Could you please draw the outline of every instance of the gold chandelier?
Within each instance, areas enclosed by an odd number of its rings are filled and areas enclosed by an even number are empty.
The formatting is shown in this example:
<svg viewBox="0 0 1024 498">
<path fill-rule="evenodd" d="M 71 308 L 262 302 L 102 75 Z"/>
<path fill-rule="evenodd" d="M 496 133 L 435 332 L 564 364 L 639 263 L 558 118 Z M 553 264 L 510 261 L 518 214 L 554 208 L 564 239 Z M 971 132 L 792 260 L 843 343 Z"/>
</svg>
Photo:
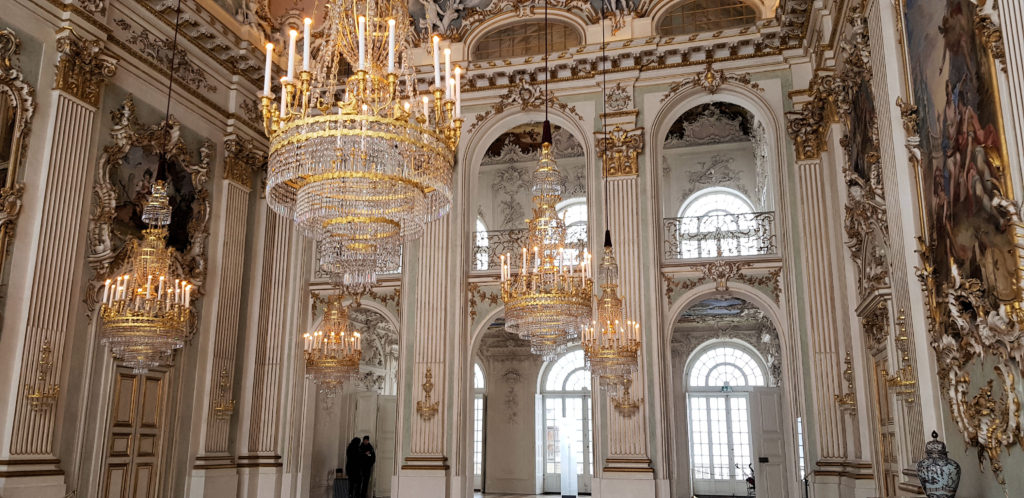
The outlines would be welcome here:
<svg viewBox="0 0 1024 498">
<path fill-rule="evenodd" d="M 593 287 L 591 275 L 591 255 L 585 251 L 581 254 L 566 249 L 566 223 L 556 214 L 556 204 L 562 200 L 561 194 L 564 182 L 552 155 L 550 122 L 544 121 L 541 157 L 533 177 L 533 219 L 528 221 L 529 247 L 522 247 L 520 258 L 514 258 L 509 254 L 501 256 L 501 294 L 505 307 L 506 329 L 528 340 L 534 353 L 550 359 L 564 351 L 567 345 L 575 341 L 591 319 Z M 519 259 L 519 272 L 513 271 L 513 259 Z"/>
<path fill-rule="evenodd" d="M 346 380 L 358 373 L 362 351 L 360 333 L 350 330 L 349 311 L 343 304 L 343 295 L 338 294 L 329 296 L 320 329 L 304 335 L 304 353 L 307 377 L 319 386 L 320 392 L 329 398 L 334 396 L 340 389 Z"/>
<path fill-rule="evenodd" d="M 166 246 L 167 228 L 172 214 L 163 180 L 159 180 L 152 186 L 152 194 L 144 207 L 142 218 L 149 226 L 143 233 L 143 239 L 131 241 L 130 271 L 114 279 L 107 279 L 104 286 L 100 314 L 103 326 L 102 342 L 110 347 L 112 355 L 139 374 L 151 368 L 168 365 L 175 350 L 184 347 L 192 328 L 194 315 L 191 303 L 194 286 L 183 277 L 174 262 L 174 249 Z"/>
<path fill-rule="evenodd" d="M 292 217 L 304 233 L 320 241 L 320 267 L 347 285 L 372 285 L 376 273 L 398 270 L 402 243 L 421 237 L 426 223 L 447 213 L 451 203 L 455 153 L 461 133 L 461 67 L 452 68 L 449 49 L 444 50 L 444 79 L 442 84 L 439 37 L 433 37 L 434 85 L 421 95 L 415 87 L 413 71 L 395 57 L 404 55 L 410 17 L 406 0 L 327 0 L 322 42 L 314 58 L 311 54 L 310 18 L 304 21 L 302 68 L 296 77 L 296 30 L 290 30 L 287 73 L 281 80 L 279 104 L 271 92 L 271 44 L 267 44 L 267 66 L 261 98 L 265 129 L 270 141 L 267 183 L 267 202 L 277 213 Z"/>
<path fill-rule="evenodd" d="M 618 295 L 618 267 L 611 244 L 610 232 L 606 231 L 605 235 L 604 256 L 599 269 L 602 291 L 597 304 L 597 319 L 583 332 L 582 345 L 587 363 L 593 375 L 598 377 L 601 387 L 621 386 L 638 367 L 637 353 L 640 346 L 640 325 L 636 322 L 625 319 L 623 301 Z"/>
</svg>

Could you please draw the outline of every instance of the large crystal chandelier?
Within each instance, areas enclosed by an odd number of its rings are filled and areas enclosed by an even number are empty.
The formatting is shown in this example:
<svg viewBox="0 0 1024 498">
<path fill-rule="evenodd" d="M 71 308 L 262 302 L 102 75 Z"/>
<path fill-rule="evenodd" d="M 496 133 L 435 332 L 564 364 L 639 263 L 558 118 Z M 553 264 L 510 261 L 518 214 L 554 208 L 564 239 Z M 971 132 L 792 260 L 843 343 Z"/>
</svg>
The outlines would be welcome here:
<svg viewBox="0 0 1024 498">
<path fill-rule="evenodd" d="M 327 0 L 322 40 L 315 56 L 311 56 L 310 18 L 305 20 L 301 69 L 296 76 L 296 30 L 290 30 L 287 73 L 281 80 L 281 94 L 276 98 L 271 92 L 271 44 L 267 44 L 267 68 L 261 97 L 265 129 L 270 141 L 267 186 L 267 203 L 278 213 L 292 217 L 304 233 L 320 241 L 320 268 L 335 276 L 338 283 L 357 286 L 371 286 L 377 272 L 398 270 L 401 244 L 421 236 L 426 223 L 447 213 L 451 202 L 454 159 L 461 132 L 461 68 L 451 66 L 449 49 L 444 51 L 443 83 L 438 36 L 433 38 L 434 83 L 428 92 L 417 94 L 412 71 L 395 58 L 404 54 L 410 19 L 406 0 Z"/>
<path fill-rule="evenodd" d="M 307 377 L 317 384 L 321 393 L 328 397 L 333 397 L 340 389 L 346 380 L 358 373 L 361 354 L 361 338 L 359 333 L 351 330 L 348 310 L 343 303 L 343 295 L 337 294 L 328 298 L 322 322 L 318 330 L 304 335 L 304 353 Z"/>
<path fill-rule="evenodd" d="M 561 194 L 564 182 L 552 155 L 550 123 L 545 119 L 540 161 L 533 177 L 533 218 L 528 221 L 529 247 L 523 247 L 518 259 L 509 254 L 501 256 L 501 294 L 505 307 L 506 329 L 528 340 L 534 353 L 550 359 L 564 351 L 567 345 L 575 341 L 591 319 L 593 287 L 591 275 L 591 255 L 586 251 L 574 256 L 575 251 L 566 249 L 566 229 L 564 221 L 556 214 L 556 206 L 562 199 Z M 513 264 L 516 259 L 519 263 L 519 272 L 514 271 Z"/>
<path fill-rule="evenodd" d="M 102 342 L 110 347 L 112 355 L 139 374 L 148 369 L 169 364 L 174 350 L 184 347 L 191 330 L 194 316 L 191 303 L 194 286 L 183 277 L 174 263 L 174 249 L 166 246 L 167 228 L 172 214 L 163 180 L 159 180 L 152 186 L 152 194 L 144 208 L 142 218 L 150 227 L 142 231 L 142 241 L 131 240 L 129 271 L 115 279 L 107 279 L 104 286 L 100 314 L 102 322 Z"/>
<path fill-rule="evenodd" d="M 610 232 L 606 231 L 605 236 L 604 255 L 599 270 L 602 291 L 598 299 L 596 320 L 583 332 L 582 345 L 587 362 L 593 375 L 599 377 L 602 388 L 621 384 L 638 368 L 637 352 L 640 346 L 640 328 L 637 322 L 626 319 L 622 300 L 618 295 L 618 266 L 615 259 L 611 242 Z"/>
</svg>

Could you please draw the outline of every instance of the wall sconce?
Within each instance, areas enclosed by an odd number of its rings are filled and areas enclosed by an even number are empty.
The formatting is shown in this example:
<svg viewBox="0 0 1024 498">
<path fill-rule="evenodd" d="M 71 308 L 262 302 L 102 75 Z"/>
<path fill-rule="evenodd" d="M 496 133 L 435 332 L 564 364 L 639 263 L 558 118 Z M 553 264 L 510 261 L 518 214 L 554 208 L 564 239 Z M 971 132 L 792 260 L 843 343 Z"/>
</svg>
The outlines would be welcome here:
<svg viewBox="0 0 1024 498">
<path fill-rule="evenodd" d="M 229 399 L 230 385 L 228 372 L 226 368 L 221 370 L 219 377 L 218 391 L 214 408 L 214 415 L 217 420 L 226 420 L 230 419 L 234 411 L 236 400 Z"/>
<path fill-rule="evenodd" d="M 35 412 L 41 412 L 48 411 L 56 402 L 59 396 L 60 388 L 59 384 L 53 384 L 46 382 L 52 367 L 53 361 L 51 357 L 52 351 L 49 339 L 45 339 L 41 348 L 38 363 L 36 380 L 34 384 L 30 383 L 26 383 L 24 397 L 29 401 L 31 409 Z"/>
<path fill-rule="evenodd" d="M 439 401 L 431 401 L 431 394 L 434 387 L 432 380 L 432 370 L 428 367 L 424 375 L 425 380 L 422 387 L 425 394 L 423 400 L 417 401 L 416 410 L 422 420 L 429 421 L 438 413 Z"/>
<path fill-rule="evenodd" d="M 838 394 L 834 395 L 835 402 L 839 405 L 840 409 L 854 411 L 856 410 L 856 396 L 854 384 L 853 370 L 852 366 L 853 362 L 851 353 L 847 351 L 844 362 L 846 367 L 843 372 L 843 377 L 847 384 L 847 388 L 845 393 L 841 395 Z"/>
<path fill-rule="evenodd" d="M 887 372 L 883 371 L 889 388 L 894 391 L 896 396 L 908 404 L 913 404 L 916 399 L 916 377 L 909 353 L 909 338 L 906 333 L 904 310 L 901 307 L 897 322 L 899 334 L 895 339 L 895 345 L 896 349 L 900 354 L 900 366 L 894 375 L 889 376 Z"/>
<path fill-rule="evenodd" d="M 631 418 L 639 411 L 639 403 L 642 402 L 642 398 L 633 399 L 630 393 L 630 387 L 632 383 L 631 379 L 627 378 L 622 381 L 621 394 L 610 396 L 611 404 L 620 415 L 626 418 Z"/>
</svg>

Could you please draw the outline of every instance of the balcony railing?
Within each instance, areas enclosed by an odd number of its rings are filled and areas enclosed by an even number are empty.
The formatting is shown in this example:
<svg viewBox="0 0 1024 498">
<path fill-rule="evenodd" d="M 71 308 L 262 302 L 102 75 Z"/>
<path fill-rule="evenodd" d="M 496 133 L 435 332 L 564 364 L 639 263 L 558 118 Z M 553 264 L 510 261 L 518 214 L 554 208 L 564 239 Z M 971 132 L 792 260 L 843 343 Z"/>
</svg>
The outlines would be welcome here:
<svg viewBox="0 0 1024 498">
<path fill-rule="evenodd" d="M 494 270 L 499 270 L 502 254 L 510 254 L 515 257 L 521 253 L 522 248 L 529 246 L 529 233 L 527 229 L 500 230 L 481 232 L 473 232 L 471 236 L 474 246 L 469 270 L 475 272 Z M 571 264 L 579 264 L 579 254 L 587 248 L 588 234 L 586 225 L 567 226 L 565 260 Z"/>
<path fill-rule="evenodd" d="M 757 213 L 709 215 L 696 217 L 668 218 L 663 220 L 665 260 L 684 260 L 705 258 L 773 255 L 777 253 L 774 212 L 759 212 Z"/>
</svg>

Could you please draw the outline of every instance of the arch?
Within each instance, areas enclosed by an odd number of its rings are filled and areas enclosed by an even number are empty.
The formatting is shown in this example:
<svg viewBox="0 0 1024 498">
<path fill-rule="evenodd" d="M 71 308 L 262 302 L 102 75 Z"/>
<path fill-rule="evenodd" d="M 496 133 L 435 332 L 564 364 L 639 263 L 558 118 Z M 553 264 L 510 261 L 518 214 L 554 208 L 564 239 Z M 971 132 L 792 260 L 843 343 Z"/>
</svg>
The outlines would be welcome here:
<svg viewBox="0 0 1024 498">
<path fill-rule="evenodd" d="M 555 360 L 546 362 L 542 368 L 541 375 L 538 376 L 538 393 L 590 392 L 589 386 L 581 389 L 566 389 L 569 383 L 575 380 L 576 376 L 581 372 L 589 376 L 589 372 L 586 368 L 586 362 L 581 348 L 570 348 L 561 356 Z M 559 375 L 555 380 L 551 378 L 552 374 Z M 552 387 L 552 381 L 556 381 L 557 387 Z"/>
<path fill-rule="evenodd" d="M 538 8 L 539 12 L 521 18 L 517 10 L 511 10 L 487 17 L 486 19 L 471 28 L 464 38 L 464 44 L 468 54 L 472 54 L 473 49 L 477 46 L 478 42 L 488 34 L 496 30 L 526 21 L 538 21 L 543 22 L 544 16 L 543 11 Z M 549 21 L 559 22 L 571 26 L 580 34 L 581 46 L 587 44 L 587 26 L 591 24 L 589 20 L 571 11 L 555 7 L 551 7 L 548 12 Z"/>
<path fill-rule="evenodd" d="M 703 189 L 690 195 L 681 205 L 677 213 L 677 217 L 694 216 L 686 213 L 689 208 L 697 201 L 706 196 L 718 193 L 727 194 L 738 199 L 746 206 L 747 212 L 754 212 L 755 209 L 751 201 L 742 193 L 727 187 L 716 186 Z M 741 213 L 730 213 L 733 214 L 743 214 Z"/>
<path fill-rule="evenodd" d="M 743 342 L 725 339 L 711 339 L 695 349 L 686 362 L 683 378 L 687 389 L 705 387 L 717 387 L 708 384 L 707 379 L 719 368 L 724 365 L 730 368 L 734 368 L 744 379 L 744 384 L 732 384 L 733 387 L 768 387 L 768 377 L 767 368 L 763 359 L 758 352 Z M 711 358 L 717 352 L 729 353 L 728 357 Z M 708 364 L 716 360 L 720 362 L 715 364 Z"/>
<path fill-rule="evenodd" d="M 648 13 L 648 17 L 653 20 L 652 27 L 653 31 L 658 34 L 658 28 L 665 15 L 672 10 L 681 5 L 693 1 L 691 0 L 674 1 L 660 2 Z M 776 3 L 769 1 L 747 0 L 739 0 L 756 11 L 757 20 L 769 18 L 775 16 L 775 9 L 771 4 Z"/>
<path fill-rule="evenodd" d="M 544 21 L 540 20 L 525 20 L 493 27 L 482 34 L 469 49 L 470 60 L 485 60 L 508 59 L 535 56 L 543 56 L 545 44 L 543 38 L 545 32 Z M 584 39 L 584 32 L 572 24 L 558 19 L 547 26 L 548 38 L 551 45 L 549 52 L 556 53 L 580 46 Z M 526 29 L 535 28 L 536 33 L 512 33 L 513 40 L 519 37 L 535 37 L 540 41 L 535 48 L 526 49 L 519 53 L 490 53 L 484 54 L 480 53 L 484 44 L 505 36 L 509 32 Z M 499 52 L 504 48 L 505 43 L 500 43 L 497 48 Z M 575 36 L 575 40 L 569 40 L 569 35 Z M 563 39 L 561 44 L 557 39 L 560 35 Z M 511 46 L 513 50 L 517 47 Z"/>
</svg>

